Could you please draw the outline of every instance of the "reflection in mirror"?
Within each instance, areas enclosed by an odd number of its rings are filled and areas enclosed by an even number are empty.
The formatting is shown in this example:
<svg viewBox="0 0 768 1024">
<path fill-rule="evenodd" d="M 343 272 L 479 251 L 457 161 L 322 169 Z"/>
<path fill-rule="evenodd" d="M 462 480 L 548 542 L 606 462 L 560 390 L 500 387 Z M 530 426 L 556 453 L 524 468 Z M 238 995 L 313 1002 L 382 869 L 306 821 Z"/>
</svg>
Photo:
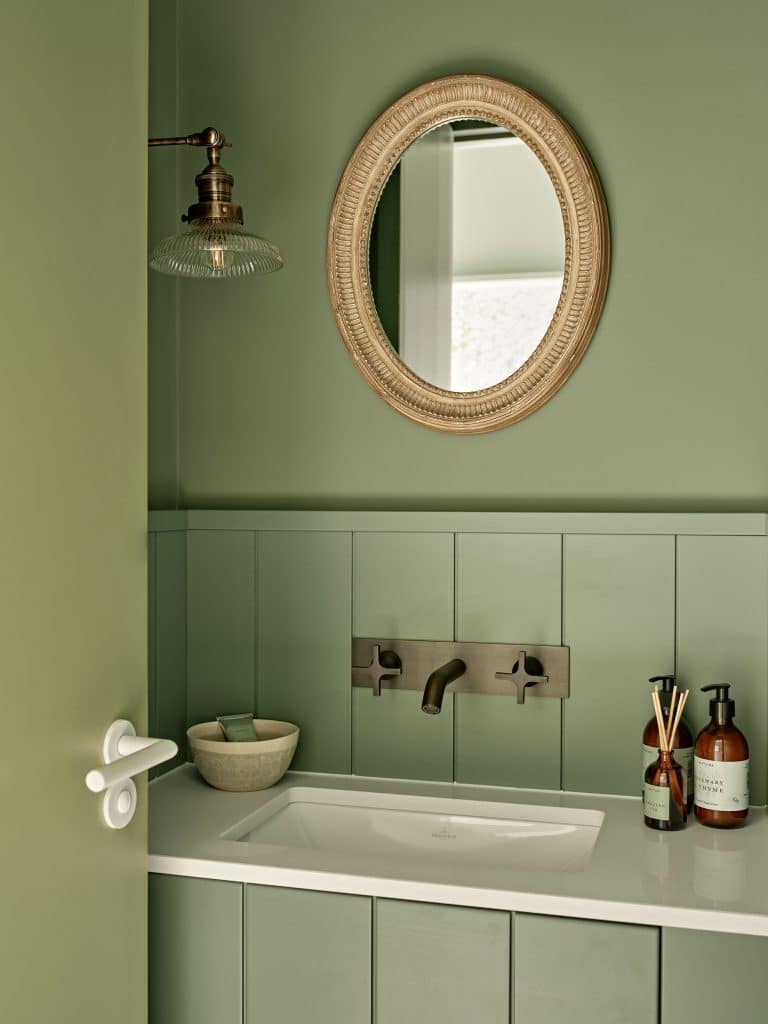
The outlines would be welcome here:
<svg viewBox="0 0 768 1024">
<path fill-rule="evenodd" d="M 489 122 L 456 120 L 425 133 L 405 151 L 382 192 L 371 231 L 369 258 L 372 290 L 382 327 L 403 362 L 424 381 L 457 393 L 484 389 L 505 380 L 529 359 L 545 335 L 557 307 L 563 280 L 565 238 L 559 201 L 546 170 L 529 147 L 510 132 Z"/>
</svg>

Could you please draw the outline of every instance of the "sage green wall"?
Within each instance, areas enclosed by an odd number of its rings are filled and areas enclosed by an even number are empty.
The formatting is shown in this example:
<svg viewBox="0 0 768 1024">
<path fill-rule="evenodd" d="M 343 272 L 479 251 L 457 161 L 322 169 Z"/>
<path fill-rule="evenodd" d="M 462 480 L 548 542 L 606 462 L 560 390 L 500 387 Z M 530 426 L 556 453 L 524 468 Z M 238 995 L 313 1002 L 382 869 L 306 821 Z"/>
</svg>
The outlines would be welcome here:
<svg viewBox="0 0 768 1024">
<path fill-rule="evenodd" d="M 178 396 L 177 391 L 177 318 L 178 280 L 148 270 L 148 322 L 150 335 L 148 378 L 149 424 L 149 474 L 150 502 L 161 507 L 173 507 L 177 499 Z M 149 0 L 149 134 L 156 137 L 171 136 L 181 132 L 177 127 L 177 0 Z M 181 230 L 181 212 L 176 179 L 179 154 L 175 147 L 153 149 L 149 154 L 148 243 L 152 247 L 162 239 Z"/>
<path fill-rule="evenodd" d="M 3 815 L 0 881 L 0 1021 L 17 1024 L 46 1022 L 140 1024 L 146 1020 L 146 789 L 140 780 L 138 815 L 123 832 L 110 831 L 99 818 L 99 799 L 84 787 L 85 773 L 98 762 L 105 730 L 115 717 L 129 717 L 141 733 L 147 726 L 146 556 L 146 223 L 147 0 L 39 1 L 4 5 L 0 38 L 0 118 L 4 137 L 3 172 L 5 195 L 0 253 L 2 364 L 0 375 L 0 462 L 3 488 L 0 515 L 0 679 L 4 724 L 0 753 L 0 805 Z"/>
<path fill-rule="evenodd" d="M 270 4 L 241 0 L 179 0 L 180 124 L 186 132 L 214 122 L 236 142 L 226 156 L 249 227 L 280 244 L 287 264 L 275 277 L 180 286 L 180 498 L 181 506 L 631 509 L 761 509 L 767 503 L 768 363 L 763 307 L 768 219 L 764 175 L 768 146 L 762 125 L 768 74 L 764 53 L 768 7 L 759 0 L 727 5 L 691 0 L 620 4 L 607 0 L 484 0 L 480 5 L 458 0 L 288 0 Z M 354 368 L 336 331 L 326 291 L 325 249 L 328 212 L 344 162 L 372 118 L 405 90 L 430 77 L 458 71 L 491 72 L 533 89 L 562 112 L 583 138 L 601 174 L 610 211 L 615 256 L 605 312 L 591 348 L 572 380 L 544 409 L 512 428 L 477 438 L 443 436 L 407 422 L 374 396 Z M 200 155 L 190 149 L 179 157 L 184 206 L 189 201 Z M 175 441 L 168 430 L 154 441 L 170 451 Z M 155 488 L 154 504 L 167 507 L 168 494 Z"/>
</svg>

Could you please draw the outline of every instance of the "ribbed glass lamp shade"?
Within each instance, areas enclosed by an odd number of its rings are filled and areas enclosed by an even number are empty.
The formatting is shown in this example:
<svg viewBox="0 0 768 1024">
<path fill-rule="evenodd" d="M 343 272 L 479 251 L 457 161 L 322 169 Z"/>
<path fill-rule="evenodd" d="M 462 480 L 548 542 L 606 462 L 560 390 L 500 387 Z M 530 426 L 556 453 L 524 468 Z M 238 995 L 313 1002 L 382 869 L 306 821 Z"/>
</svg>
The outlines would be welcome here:
<svg viewBox="0 0 768 1024">
<path fill-rule="evenodd" d="M 170 275 L 197 278 L 218 278 L 242 276 L 253 273 L 264 274 L 273 272 L 283 267 L 283 260 L 277 248 L 266 240 L 249 233 L 239 224 L 213 220 L 198 220 L 186 231 L 161 241 L 150 256 L 149 264 L 154 270 Z"/>
</svg>

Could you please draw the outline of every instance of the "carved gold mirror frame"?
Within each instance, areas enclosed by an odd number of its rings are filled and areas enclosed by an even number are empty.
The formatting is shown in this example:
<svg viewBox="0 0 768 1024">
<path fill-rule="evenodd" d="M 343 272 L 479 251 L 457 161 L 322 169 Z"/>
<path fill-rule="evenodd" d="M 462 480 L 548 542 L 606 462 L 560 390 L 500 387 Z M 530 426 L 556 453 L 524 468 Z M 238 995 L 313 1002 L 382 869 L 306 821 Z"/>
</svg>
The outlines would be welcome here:
<svg viewBox="0 0 768 1024">
<path fill-rule="evenodd" d="M 327 253 L 328 282 L 333 310 L 342 337 L 357 367 L 373 390 L 398 411 L 417 422 L 437 430 L 465 434 L 491 431 L 518 421 L 538 409 L 562 387 L 586 351 L 602 311 L 609 273 L 609 229 L 604 196 L 589 156 L 574 132 L 549 105 L 523 88 L 494 77 L 478 75 L 455 75 L 424 83 L 397 100 L 369 128 L 350 157 L 338 187 L 331 213 Z M 455 118 L 491 121 L 520 137 L 542 161 L 556 192 L 562 213 L 565 239 L 565 259 L 562 292 L 548 331 L 530 358 L 510 377 L 485 390 L 463 393 L 443 390 L 422 380 L 402 362 L 386 337 L 376 311 L 369 273 L 369 244 L 373 219 L 383 188 L 405 150 L 424 133 Z"/>
</svg>

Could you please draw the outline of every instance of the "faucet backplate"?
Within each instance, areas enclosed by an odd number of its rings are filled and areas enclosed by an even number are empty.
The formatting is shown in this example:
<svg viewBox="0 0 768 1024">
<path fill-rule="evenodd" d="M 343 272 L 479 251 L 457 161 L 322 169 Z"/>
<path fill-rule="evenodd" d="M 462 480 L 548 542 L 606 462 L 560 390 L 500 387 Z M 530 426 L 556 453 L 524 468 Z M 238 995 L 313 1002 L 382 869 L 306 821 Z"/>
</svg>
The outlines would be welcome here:
<svg viewBox="0 0 768 1024">
<path fill-rule="evenodd" d="M 383 651 L 393 652 L 400 659 L 401 675 L 380 679 L 381 689 L 423 691 L 427 679 L 436 668 L 456 658 L 466 663 L 466 672 L 450 684 L 450 692 L 505 695 L 518 699 L 518 689 L 515 683 L 513 669 L 522 657 L 540 664 L 542 681 L 524 685 L 524 699 L 544 697 L 563 699 L 570 697 L 570 648 L 566 646 L 542 645 L 528 642 L 511 644 L 491 643 L 484 644 L 443 641 L 355 637 L 352 641 L 352 687 L 372 689 L 370 670 L 376 644 Z"/>
</svg>

